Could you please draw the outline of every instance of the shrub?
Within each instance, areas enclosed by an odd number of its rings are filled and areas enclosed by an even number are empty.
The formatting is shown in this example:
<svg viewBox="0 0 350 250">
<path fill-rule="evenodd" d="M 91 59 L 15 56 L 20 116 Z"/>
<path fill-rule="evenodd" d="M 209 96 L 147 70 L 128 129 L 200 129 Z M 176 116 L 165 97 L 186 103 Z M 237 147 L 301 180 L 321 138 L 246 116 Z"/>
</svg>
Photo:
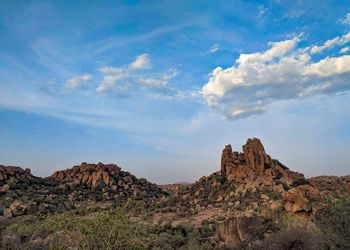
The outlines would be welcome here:
<svg viewBox="0 0 350 250">
<path fill-rule="evenodd" d="M 299 178 L 301 179 L 294 180 L 292 184 L 291 185 L 292 187 L 296 187 L 302 185 L 307 185 L 311 184 L 305 179 L 303 178 Z"/>
</svg>

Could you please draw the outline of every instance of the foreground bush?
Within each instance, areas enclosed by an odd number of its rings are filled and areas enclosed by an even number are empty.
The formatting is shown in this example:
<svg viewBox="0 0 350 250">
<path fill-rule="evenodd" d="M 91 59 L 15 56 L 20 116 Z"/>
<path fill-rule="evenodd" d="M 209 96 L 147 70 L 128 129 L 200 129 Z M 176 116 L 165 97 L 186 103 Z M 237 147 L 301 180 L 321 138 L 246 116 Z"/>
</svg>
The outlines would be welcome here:
<svg viewBox="0 0 350 250">
<path fill-rule="evenodd" d="M 41 219 L 33 216 L 27 216 L 22 218 L 4 231 L 2 237 L 2 248 L 9 249 L 213 249 L 209 239 L 215 230 L 204 225 L 200 228 L 196 228 L 190 225 L 171 226 L 171 224 L 155 225 L 145 222 L 141 222 L 136 218 L 130 217 L 125 207 L 112 210 L 89 213 L 77 213 L 77 211 L 69 212 L 57 215 L 51 215 Z"/>
<path fill-rule="evenodd" d="M 330 206 L 317 212 L 316 215 L 315 223 L 322 232 L 326 240 L 338 249 L 350 249 L 350 196 L 346 194 L 346 196 L 330 201 Z"/>
</svg>

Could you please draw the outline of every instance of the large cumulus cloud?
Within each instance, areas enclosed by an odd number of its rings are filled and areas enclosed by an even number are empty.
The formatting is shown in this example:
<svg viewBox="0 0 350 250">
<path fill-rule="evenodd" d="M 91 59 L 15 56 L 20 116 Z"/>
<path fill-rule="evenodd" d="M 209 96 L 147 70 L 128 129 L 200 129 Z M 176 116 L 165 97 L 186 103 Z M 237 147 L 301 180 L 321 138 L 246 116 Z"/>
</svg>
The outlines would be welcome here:
<svg viewBox="0 0 350 250">
<path fill-rule="evenodd" d="M 225 69 L 218 67 L 211 72 L 208 82 L 203 86 L 202 91 L 203 96 L 209 106 L 217 108 L 225 114 L 225 116 L 233 119 L 255 115 L 262 113 L 267 109 L 269 104 L 276 101 L 292 99 L 317 95 L 324 95 L 341 93 L 350 89 L 350 57 L 347 53 L 339 55 L 327 56 L 321 56 L 324 51 L 338 46 L 342 46 L 350 41 L 350 32 L 341 37 L 326 41 L 322 46 L 313 45 L 308 47 L 302 48 L 298 46 L 302 38 L 298 36 L 293 37 L 284 41 L 276 42 L 270 42 L 267 50 L 260 52 L 249 54 L 241 54 L 235 62 L 233 66 Z M 317 61 L 313 58 L 317 56 Z"/>
</svg>

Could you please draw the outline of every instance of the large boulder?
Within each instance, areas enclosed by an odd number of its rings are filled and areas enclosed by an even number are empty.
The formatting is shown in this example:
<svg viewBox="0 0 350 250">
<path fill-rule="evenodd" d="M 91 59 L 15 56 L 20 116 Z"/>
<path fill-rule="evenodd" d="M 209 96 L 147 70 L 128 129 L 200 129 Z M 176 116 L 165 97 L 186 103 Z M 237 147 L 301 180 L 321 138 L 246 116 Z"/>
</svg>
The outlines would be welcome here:
<svg viewBox="0 0 350 250">
<path fill-rule="evenodd" d="M 277 230 L 276 224 L 272 220 L 268 218 L 252 216 L 246 216 L 242 217 L 232 217 L 220 223 L 219 224 L 216 231 L 216 237 L 219 242 L 223 242 L 226 247 L 235 248 L 239 248 L 245 246 L 247 242 L 251 243 L 257 241 L 262 240 L 265 236 L 266 231 L 274 232 L 273 231 Z"/>
<path fill-rule="evenodd" d="M 291 189 L 283 195 L 286 201 L 286 203 L 284 207 L 286 211 L 293 212 L 299 212 L 304 211 L 308 212 L 312 210 L 312 202 L 318 201 L 322 200 L 320 195 L 319 190 L 310 185 L 301 185 L 299 186 Z"/>
<path fill-rule="evenodd" d="M 28 202 L 14 201 L 9 207 L 4 209 L 3 214 L 4 216 L 8 218 L 22 216 L 22 215 L 33 214 L 36 210 L 36 204 L 32 202 Z"/>
</svg>

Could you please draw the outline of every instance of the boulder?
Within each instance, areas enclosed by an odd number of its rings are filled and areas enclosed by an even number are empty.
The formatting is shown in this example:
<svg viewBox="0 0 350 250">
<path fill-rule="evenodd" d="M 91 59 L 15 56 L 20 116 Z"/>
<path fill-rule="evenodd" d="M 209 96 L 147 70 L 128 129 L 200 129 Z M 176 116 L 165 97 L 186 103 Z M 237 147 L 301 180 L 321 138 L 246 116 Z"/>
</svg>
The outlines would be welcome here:
<svg viewBox="0 0 350 250">
<path fill-rule="evenodd" d="M 287 192 L 284 194 L 284 198 L 287 202 L 285 205 L 285 210 L 292 212 L 307 211 L 307 212 L 312 210 L 312 202 L 321 200 L 321 197 L 319 192 L 317 189 L 310 185 L 301 185 L 299 186 L 291 189 Z"/>
<path fill-rule="evenodd" d="M 13 216 L 12 212 L 10 208 L 5 208 L 3 211 L 3 216 L 7 218 L 12 218 Z"/>
<path fill-rule="evenodd" d="M 4 185 L 0 188 L 0 192 L 7 192 L 10 188 L 11 187 L 7 184 Z"/>
<path fill-rule="evenodd" d="M 270 204 L 270 208 L 272 209 L 276 209 L 282 207 L 283 203 L 283 201 L 281 200 L 276 200 L 278 201 L 274 201 Z"/>
<path fill-rule="evenodd" d="M 224 243 L 224 245 L 230 249 L 240 248 L 243 242 L 252 242 L 258 240 L 262 240 L 264 237 L 264 231 L 272 231 L 276 230 L 276 226 L 272 220 L 266 218 L 260 217 L 251 216 L 247 217 L 245 216 L 243 217 L 232 217 L 226 220 L 219 224 L 217 228 L 216 235 L 217 240 Z"/>
</svg>

